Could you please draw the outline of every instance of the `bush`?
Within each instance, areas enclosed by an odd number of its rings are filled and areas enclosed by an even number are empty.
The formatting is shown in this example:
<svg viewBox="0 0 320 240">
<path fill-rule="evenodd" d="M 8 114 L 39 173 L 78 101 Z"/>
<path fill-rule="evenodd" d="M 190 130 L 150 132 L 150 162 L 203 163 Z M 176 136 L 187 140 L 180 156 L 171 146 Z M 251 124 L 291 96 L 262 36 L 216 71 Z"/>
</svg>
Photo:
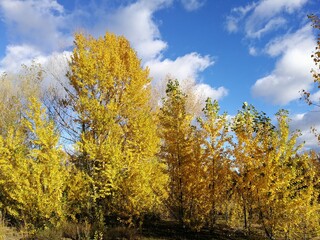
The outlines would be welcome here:
<svg viewBox="0 0 320 240">
<path fill-rule="evenodd" d="M 27 239 L 32 240 L 59 240 L 64 239 L 83 240 L 88 240 L 92 239 L 90 237 L 91 227 L 89 224 L 85 223 L 80 224 L 74 223 L 65 223 L 60 226 L 55 228 L 50 228 L 39 230 L 31 237 Z"/>
</svg>

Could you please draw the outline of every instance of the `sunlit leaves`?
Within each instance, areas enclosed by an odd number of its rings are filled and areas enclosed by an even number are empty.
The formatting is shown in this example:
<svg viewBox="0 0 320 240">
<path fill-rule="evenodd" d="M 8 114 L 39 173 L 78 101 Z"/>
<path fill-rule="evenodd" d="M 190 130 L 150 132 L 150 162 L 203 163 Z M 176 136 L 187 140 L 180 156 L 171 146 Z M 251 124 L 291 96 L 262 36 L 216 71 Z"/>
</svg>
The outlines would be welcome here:
<svg viewBox="0 0 320 240">
<path fill-rule="evenodd" d="M 315 173 L 310 169 L 310 177 L 307 176 L 302 167 L 311 164 L 310 158 L 305 154 L 301 156 L 298 155 L 299 146 L 296 146 L 297 133 L 290 134 L 288 122 L 288 113 L 282 110 L 277 113 L 277 118 L 278 124 L 277 128 L 271 125 L 270 120 L 259 113 L 253 107 L 245 105 L 242 111 L 240 111 L 236 117 L 234 130 L 236 134 L 237 140 L 234 146 L 234 154 L 236 165 L 238 170 L 237 187 L 242 200 L 244 225 L 246 228 L 250 229 L 252 223 L 259 222 L 263 227 L 267 236 L 271 239 L 275 237 L 292 237 L 301 234 L 301 225 L 304 220 L 305 228 L 309 231 L 315 231 L 316 227 L 309 218 L 302 220 L 299 215 L 301 210 L 315 212 L 319 211 L 318 203 L 315 203 L 315 197 L 313 189 L 313 180 L 309 181 Z M 305 204 L 306 200 L 309 204 Z"/>
<path fill-rule="evenodd" d="M 9 128 L 5 138 L 1 137 L 0 144 L 0 159 L 1 170 L 0 175 L 1 200 L 2 204 L 1 209 L 5 211 L 29 228 L 41 227 L 55 225 L 64 218 L 64 206 L 63 195 L 65 180 L 65 153 L 58 146 L 59 135 L 55 130 L 53 122 L 49 120 L 44 110 L 39 102 L 34 98 L 29 98 L 29 107 L 25 113 L 26 117 L 16 129 Z"/>
<path fill-rule="evenodd" d="M 315 153 L 303 152 L 297 141 L 299 133 L 290 131 L 288 112 L 281 109 L 275 116 L 275 123 L 264 113 L 257 110 L 247 102 L 233 119 L 221 113 L 218 101 L 208 99 L 200 117 L 195 120 L 195 114 L 187 106 L 192 99 L 182 92 L 178 80 L 169 80 L 165 97 L 160 105 L 157 113 L 153 112 L 150 105 L 150 80 L 147 69 L 142 68 L 140 61 L 126 39 L 108 33 L 103 37 L 97 39 L 81 34 L 75 34 L 75 47 L 71 56 L 68 87 L 59 107 L 70 119 L 59 125 L 63 136 L 75 141 L 62 147 L 57 125 L 47 112 L 52 109 L 44 106 L 41 102 L 40 85 L 43 73 L 39 67 L 24 68 L 16 93 L 13 84 L 16 79 L 4 74 L 1 79 L 0 94 L 0 211 L 14 223 L 21 224 L 30 229 L 57 226 L 63 221 L 90 222 L 100 235 L 110 219 L 127 226 L 138 226 L 147 214 L 176 218 L 183 227 L 198 231 L 204 228 L 212 229 L 222 222 L 233 227 L 242 227 L 249 233 L 254 228 L 263 229 L 268 239 L 308 239 L 319 235 L 319 207 L 320 173 L 319 156 Z M 316 29 L 319 24 L 317 18 L 313 17 Z M 314 53 L 315 59 L 320 54 Z"/>
<path fill-rule="evenodd" d="M 76 143 L 78 154 L 75 163 L 79 170 L 87 174 L 91 190 L 92 207 L 94 210 L 91 221 L 95 220 L 96 215 L 103 211 L 103 215 L 115 214 L 132 225 L 133 218 L 137 219 L 145 213 L 155 208 L 155 204 L 160 205 L 158 200 L 166 182 L 166 178 L 163 174 L 164 166 L 155 157 L 159 149 L 159 139 L 156 132 L 156 127 L 149 103 L 150 95 L 150 82 L 148 69 L 143 69 L 138 58 L 128 42 L 124 37 L 119 37 L 108 33 L 102 38 L 95 39 L 91 36 L 85 36 L 81 34 L 75 34 L 75 48 L 72 56 L 68 75 L 74 94 L 68 96 L 65 106 L 71 106 L 71 110 L 75 112 L 75 122 L 79 124 L 79 139 Z M 158 181 L 154 183 L 152 179 L 154 175 L 158 175 Z"/>
</svg>

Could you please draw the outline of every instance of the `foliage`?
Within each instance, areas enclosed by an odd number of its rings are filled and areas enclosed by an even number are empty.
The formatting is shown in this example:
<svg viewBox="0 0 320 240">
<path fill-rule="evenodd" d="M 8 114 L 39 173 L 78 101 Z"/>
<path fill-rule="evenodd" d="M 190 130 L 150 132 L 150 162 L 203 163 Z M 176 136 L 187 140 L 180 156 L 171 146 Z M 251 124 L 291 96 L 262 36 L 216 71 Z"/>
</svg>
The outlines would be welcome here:
<svg viewBox="0 0 320 240">
<path fill-rule="evenodd" d="M 73 161 L 78 169 L 87 175 L 85 178 L 90 186 L 90 200 L 92 212 L 91 219 L 100 218 L 109 215 L 116 215 L 131 224 L 134 218 L 139 218 L 141 214 L 157 208 L 160 203 L 158 199 L 163 192 L 163 188 L 166 182 L 166 176 L 162 174 L 164 167 L 155 157 L 159 146 L 159 139 L 156 133 L 156 127 L 149 103 L 150 95 L 150 80 L 148 76 L 149 71 L 141 67 L 140 61 L 126 39 L 107 33 L 104 38 L 95 39 L 90 36 L 86 37 L 80 33 L 75 35 L 75 47 L 70 64 L 70 71 L 67 75 L 73 89 L 71 94 L 64 104 L 70 106 L 76 117 L 74 121 L 79 124 L 78 139 L 76 146 L 78 154 Z M 153 182 L 153 176 L 158 176 L 158 182 Z"/>
<path fill-rule="evenodd" d="M 230 149 L 231 137 L 229 134 L 229 126 L 227 116 L 227 114 L 219 115 L 220 106 L 216 100 L 212 101 L 211 98 L 207 99 L 205 108 L 203 109 L 204 113 L 204 119 L 198 118 L 198 121 L 202 130 L 202 141 L 205 147 L 202 153 L 203 163 L 201 163 L 205 166 L 205 170 L 202 176 L 206 187 L 202 188 L 206 191 L 202 194 L 207 197 L 206 202 L 207 206 L 207 220 L 211 227 L 215 225 L 218 214 L 223 214 L 227 216 L 228 200 L 231 196 L 232 184 L 232 178 L 230 154 Z"/>
<path fill-rule="evenodd" d="M 47 94 L 41 90 L 42 71 L 40 66 L 24 67 L 19 76 L 3 75 L 0 80 L 0 211 L 7 222 L 14 226 L 27 229 L 38 238 L 58 238 L 63 237 L 93 239 L 124 237 L 136 237 L 136 228 L 143 226 L 143 221 L 151 222 L 160 219 L 175 220 L 173 226 L 184 233 L 193 233 L 206 229 L 213 231 L 225 224 L 229 227 L 241 228 L 249 235 L 253 235 L 253 230 L 263 230 L 268 239 L 308 239 L 319 237 L 320 225 L 319 199 L 320 193 L 320 170 L 319 155 L 314 152 L 303 152 L 297 142 L 298 132 L 292 132 L 289 127 L 288 111 L 280 110 L 276 115 L 276 124 L 265 114 L 246 103 L 233 119 L 221 113 L 218 101 L 207 99 L 201 117 L 190 107 L 199 104 L 182 92 L 178 80 L 169 80 L 165 97 L 157 112 L 151 106 L 149 69 L 141 67 L 141 63 L 126 38 L 107 33 L 104 37 L 98 39 L 80 34 L 75 34 L 75 46 L 70 62 L 70 69 L 67 75 L 69 82 L 65 95 L 56 101 L 61 105 L 43 105 Z M 311 15 L 315 28 L 319 28 L 318 18 Z M 61 137 L 72 140 L 67 144 L 62 145 Z M 317 83 L 319 77 L 314 69 L 314 78 Z M 314 56 L 318 67 L 317 51 Z M 57 111 L 59 120 L 52 111 Z M 63 116 L 68 116 L 68 120 L 63 121 Z"/>
<path fill-rule="evenodd" d="M 2 199 L 1 204 L 1 209 L 13 218 L 21 222 L 29 228 L 39 227 L 43 227 L 50 224 L 55 225 L 63 218 L 63 202 L 64 178 L 65 175 L 63 167 L 65 158 L 65 154 L 58 146 L 59 135 L 55 131 L 53 122 L 48 120 L 43 109 L 38 101 L 32 98 L 30 101 L 30 105 L 25 117 L 22 121 L 22 125 L 15 129 L 9 128 L 6 138 L 0 137 L 0 163 L 1 167 L 0 180 L 1 195 Z"/>
<path fill-rule="evenodd" d="M 309 214 L 319 214 L 319 206 L 314 188 L 315 183 L 314 179 L 316 173 L 312 167 L 312 162 L 309 156 L 306 154 L 300 156 L 296 144 L 297 132 L 290 136 L 287 113 L 286 111 L 281 111 L 277 114 L 278 126 L 278 130 L 271 125 L 270 119 L 265 118 L 263 114 L 257 112 L 252 106 L 244 105 L 243 110 L 236 116 L 235 131 L 238 141 L 235 145 L 234 153 L 237 169 L 238 167 L 237 189 L 242 201 L 243 211 L 244 227 L 250 231 L 251 225 L 255 222 L 260 223 L 264 229 L 267 236 L 271 239 L 275 237 L 282 237 L 291 238 L 299 236 L 301 237 L 316 232 L 318 227 L 313 223 L 320 221 L 315 218 L 311 219 Z M 305 215 L 301 218 L 302 211 Z M 307 167 L 310 170 L 306 172 Z"/>
<path fill-rule="evenodd" d="M 169 196 L 167 204 L 172 215 L 179 221 L 181 225 L 185 225 L 193 229 L 199 230 L 208 223 L 212 226 L 215 224 L 215 219 L 218 212 L 223 212 L 225 207 L 225 201 L 231 186 L 230 171 L 230 162 L 227 158 L 226 143 L 230 140 L 230 136 L 226 135 L 228 131 L 226 115 L 218 116 L 219 107 L 217 102 L 212 103 L 210 99 L 207 100 L 206 108 L 204 109 L 205 119 L 199 119 L 201 130 L 192 125 L 193 116 L 187 112 L 186 107 L 187 96 L 181 91 L 178 80 L 169 80 L 167 87 L 167 98 L 165 99 L 159 115 L 160 127 L 159 131 L 162 141 L 162 145 L 160 156 L 168 165 L 169 185 Z"/>
<path fill-rule="evenodd" d="M 169 80 L 166 91 L 167 95 L 167 99 L 164 100 L 163 106 L 159 114 L 160 134 L 162 141 L 160 156 L 167 165 L 169 178 L 168 192 L 169 192 L 168 204 L 167 204 L 171 213 L 182 225 L 186 223 L 186 214 L 187 208 L 188 194 L 191 189 L 191 181 L 188 180 L 193 177 L 194 172 L 190 171 L 193 165 L 192 161 L 193 145 L 193 129 L 191 125 L 192 116 L 186 112 L 185 106 L 186 102 L 186 96 L 181 92 L 178 81 Z M 184 174 L 188 171 L 188 175 Z"/>
<path fill-rule="evenodd" d="M 21 124 L 21 116 L 24 111 L 28 108 L 28 100 L 30 97 L 41 98 L 40 90 L 43 77 L 43 72 L 40 65 L 33 64 L 29 67 L 23 65 L 21 71 L 17 74 L 9 74 L 5 73 L 0 76 L 0 81 L 1 85 L 0 92 L 0 134 L 5 137 L 7 130 L 11 127 L 15 128 L 17 125 Z"/>
</svg>

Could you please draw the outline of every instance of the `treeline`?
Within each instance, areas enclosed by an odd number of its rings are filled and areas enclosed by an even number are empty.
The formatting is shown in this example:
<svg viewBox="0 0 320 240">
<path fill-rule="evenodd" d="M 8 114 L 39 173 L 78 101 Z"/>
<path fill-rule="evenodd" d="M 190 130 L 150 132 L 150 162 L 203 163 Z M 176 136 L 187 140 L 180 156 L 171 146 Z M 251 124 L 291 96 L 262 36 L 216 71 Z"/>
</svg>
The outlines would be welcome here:
<svg viewBox="0 0 320 240">
<path fill-rule="evenodd" d="M 66 222 L 90 224 L 92 235 L 103 239 L 104 228 L 117 223 L 138 228 L 143 222 L 155 217 L 176 219 L 183 227 L 197 230 L 214 228 L 220 220 L 232 227 L 242 227 L 250 234 L 251 228 L 262 228 L 268 238 L 307 239 L 319 235 L 320 228 L 319 209 L 320 173 L 319 156 L 314 152 L 303 152 L 296 142 L 299 132 L 290 133 L 288 113 L 282 109 L 276 114 L 277 124 L 273 124 L 268 116 L 246 103 L 232 120 L 225 114 L 220 114 L 218 102 L 208 99 L 201 116 L 197 118 L 187 107 L 188 96 L 182 91 L 177 80 L 168 80 L 166 95 L 156 108 L 151 103 L 151 82 L 148 69 L 142 69 L 140 61 L 126 39 L 108 33 L 102 38 L 95 39 L 81 34 L 75 34 L 75 47 L 69 63 L 68 83 L 63 83 L 64 93 L 55 94 L 44 92 L 42 87 L 43 71 L 39 66 L 26 67 L 16 80 L 6 75 L 1 76 L 0 113 L 0 212 L 10 224 L 24 227 L 32 231 L 45 228 L 54 228 Z"/>
</svg>

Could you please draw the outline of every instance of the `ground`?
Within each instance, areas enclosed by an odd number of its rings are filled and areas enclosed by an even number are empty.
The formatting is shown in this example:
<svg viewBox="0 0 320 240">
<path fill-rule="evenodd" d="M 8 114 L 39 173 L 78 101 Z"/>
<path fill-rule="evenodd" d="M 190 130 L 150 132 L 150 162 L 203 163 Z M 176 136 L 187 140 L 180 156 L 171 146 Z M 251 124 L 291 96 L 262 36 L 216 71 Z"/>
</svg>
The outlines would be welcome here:
<svg viewBox="0 0 320 240">
<path fill-rule="evenodd" d="M 231 229 L 223 225 L 218 225 L 213 231 L 203 230 L 200 232 L 193 232 L 180 227 L 176 222 L 170 221 L 163 221 L 146 224 L 141 230 L 128 229 L 123 227 L 116 227 L 108 230 L 107 239 L 112 239 L 157 240 L 261 240 L 267 239 L 261 235 L 253 234 L 249 237 L 245 235 L 243 231 Z M 52 231 L 40 234 L 36 237 L 28 237 L 27 235 L 17 231 L 13 228 L 6 227 L 2 225 L 0 228 L 0 240 L 18 240 L 22 239 L 35 240 L 57 240 L 61 239 L 66 240 L 76 240 L 81 239 L 73 234 L 73 236 L 64 236 L 64 238 L 55 236 L 54 230 Z"/>
</svg>

